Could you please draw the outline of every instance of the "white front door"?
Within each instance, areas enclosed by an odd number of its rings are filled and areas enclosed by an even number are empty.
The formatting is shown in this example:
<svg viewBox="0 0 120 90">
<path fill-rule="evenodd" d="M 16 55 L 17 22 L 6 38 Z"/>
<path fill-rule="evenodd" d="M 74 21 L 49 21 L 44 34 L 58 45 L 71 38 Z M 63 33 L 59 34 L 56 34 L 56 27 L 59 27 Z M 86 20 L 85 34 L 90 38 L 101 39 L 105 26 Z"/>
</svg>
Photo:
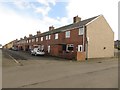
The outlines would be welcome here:
<svg viewBox="0 0 120 90">
<path fill-rule="evenodd" d="M 82 52 L 83 50 L 83 49 L 82 45 L 78 45 L 78 52 Z"/>
<path fill-rule="evenodd" d="M 50 44 L 48 47 L 48 53 L 50 53 Z"/>
</svg>

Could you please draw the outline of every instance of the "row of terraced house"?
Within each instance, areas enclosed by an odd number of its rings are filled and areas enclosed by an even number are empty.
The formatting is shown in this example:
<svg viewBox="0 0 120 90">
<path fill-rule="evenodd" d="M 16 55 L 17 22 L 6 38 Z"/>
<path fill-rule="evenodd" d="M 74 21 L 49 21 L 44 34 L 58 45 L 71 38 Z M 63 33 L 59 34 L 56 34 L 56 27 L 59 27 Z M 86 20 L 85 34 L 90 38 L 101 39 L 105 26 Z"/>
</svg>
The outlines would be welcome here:
<svg viewBox="0 0 120 90">
<path fill-rule="evenodd" d="M 25 37 L 15 41 L 14 46 L 21 50 L 27 51 L 31 49 L 36 45 L 39 45 L 44 50 L 46 55 L 48 55 L 60 57 L 64 58 L 71 59 L 83 60 L 89 58 L 96 58 L 113 57 L 114 55 L 114 33 L 109 25 L 103 15 L 99 15 L 88 19 L 82 20 L 81 19 L 79 16 L 73 17 L 73 23 L 68 25 L 57 28 L 55 28 L 52 26 L 49 27 L 49 31 L 42 33 L 39 31 L 38 30 L 36 35 L 29 34 L 29 37 Z"/>
</svg>

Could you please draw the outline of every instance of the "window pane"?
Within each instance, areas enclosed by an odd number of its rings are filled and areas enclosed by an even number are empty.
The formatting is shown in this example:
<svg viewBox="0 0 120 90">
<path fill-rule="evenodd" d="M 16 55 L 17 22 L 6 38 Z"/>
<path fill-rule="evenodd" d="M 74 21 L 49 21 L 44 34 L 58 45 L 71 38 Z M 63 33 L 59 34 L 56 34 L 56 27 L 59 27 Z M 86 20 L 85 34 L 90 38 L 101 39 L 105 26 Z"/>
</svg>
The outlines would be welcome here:
<svg viewBox="0 0 120 90">
<path fill-rule="evenodd" d="M 73 47 L 68 47 L 68 50 L 73 50 Z"/>
<path fill-rule="evenodd" d="M 62 50 L 66 51 L 66 45 L 62 45 Z"/>
<path fill-rule="evenodd" d="M 67 51 L 72 51 L 74 49 L 74 45 L 72 44 L 68 44 L 67 47 Z"/>
<path fill-rule="evenodd" d="M 41 37 L 41 41 L 43 41 L 43 37 Z"/>
<path fill-rule="evenodd" d="M 48 36 L 46 36 L 46 40 L 48 40 Z"/>
<path fill-rule="evenodd" d="M 58 34 L 59 33 L 55 34 L 55 39 L 58 39 Z"/>
<path fill-rule="evenodd" d="M 70 31 L 66 31 L 66 38 L 69 38 L 70 36 Z"/>
<path fill-rule="evenodd" d="M 50 34 L 49 37 L 49 41 L 51 37 L 51 36 Z"/>
<path fill-rule="evenodd" d="M 79 35 L 83 35 L 84 33 L 84 28 L 79 28 Z"/>
</svg>

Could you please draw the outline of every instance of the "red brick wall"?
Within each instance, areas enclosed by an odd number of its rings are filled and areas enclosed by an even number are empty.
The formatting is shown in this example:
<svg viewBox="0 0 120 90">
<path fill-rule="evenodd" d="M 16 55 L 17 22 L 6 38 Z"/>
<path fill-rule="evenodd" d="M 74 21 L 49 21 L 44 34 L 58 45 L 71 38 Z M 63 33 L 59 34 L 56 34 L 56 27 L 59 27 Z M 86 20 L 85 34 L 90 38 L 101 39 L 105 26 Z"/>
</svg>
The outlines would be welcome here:
<svg viewBox="0 0 120 90">
<path fill-rule="evenodd" d="M 57 56 L 65 58 L 71 59 L 76 57 L 77 47 L 77 46 L 81 44 L 82 46 L 83 40 L 83 36 L 82 35 L 78 35 L 79 29 L 72 29 L 74 30 L 70 30 L 70 38 L 65 38 L 65 32 L 62 32 L 58 33 L 58 39 L 56 40 L 57 39 L 53 39 L 55 38 L 55 34 L 51 34 L 51 39 L 46 40 L 46 36 L 43 36 L 43 41 L 41 41 L 41 37 L 40 36 L 38 42 L 34 41 L 36 42 L 26 43 L 25 45 L 33 46 L 34 45 L 39 44 L 44 45 L 44 49 L 47 54 L 48 46 L 49 44 L 50 46 L 50 55 L 55 56 Z M 74 48 L 73 52 L 66 53 L 65 51 L 62 51 L 62 46 L 57 44 L 74 44 Z M 30 37 L 29 39 L 31 39 Z"/>
</svg>

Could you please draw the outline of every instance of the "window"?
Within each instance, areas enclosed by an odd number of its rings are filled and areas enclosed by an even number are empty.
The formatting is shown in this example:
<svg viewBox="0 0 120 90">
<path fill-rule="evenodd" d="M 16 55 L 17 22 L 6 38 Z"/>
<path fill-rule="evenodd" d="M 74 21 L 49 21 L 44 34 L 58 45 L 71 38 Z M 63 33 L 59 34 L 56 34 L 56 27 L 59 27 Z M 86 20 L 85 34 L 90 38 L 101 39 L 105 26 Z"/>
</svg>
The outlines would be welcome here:
<svg viewBox="0 0 120 90">
<path fill-rule="evenodd" d="M 55 39 L 58 39 L 58 33 L 55 34 Z"/>
<path fill-rule="evenodd" d="M 32 39 L 32 42 L 36 41 L 34 40 L 36 39 Z"/>
<path fill-rule="evenodd" d="M 51 36 L 50 34 L 49 37 L 49 41 L 51 37 Z"/>
<path fill-rule="evenodd" d="M 38 38 L 36 38 L 36 42 L 38 42 Z"/>
<path fill-rule="evenodd" d="M 62 50 L 65 51 L 66 51 L 66 44 L 63 44 L 62 46 Z"/>
<path fill-rule="evenodd" d="M 79 35 L 83 35 L 84 33 L 84 28 L 79 28 Z"/>
<path fill-rule="evenodd" d="M 31 43 L 31 40 L 29 40 L 29 43 Z"/>
<path fill-rule="evenodd" d="M 67 51 L 73 51 L 74 47 L 74 45 L 72 44 L 67 44 L 66 52 Z"/>
<path fill-rule="evenodd" d="M 48 40 L 48 36 L 46 36 L 46 40 Z"/>
<path fill-rule="evenodd" d="M 43 37 L 41 37 L 41 41 L 43 41 Z"/>
<path fill-rule="evenodd" d="M 65 38 L 70 38 L 70 31 L 66 31 L 65 36 L 67 37 Z"/>
<path fill-rule="evenodd" d="M 78 45 L 78 52 L 82 52 L 83 50 L 82 45 Z"/>
<path fill-rule="evenodd" d="M 29 43 L 29 40 L 27 40 L 27 43 Z"/>
</svg>

